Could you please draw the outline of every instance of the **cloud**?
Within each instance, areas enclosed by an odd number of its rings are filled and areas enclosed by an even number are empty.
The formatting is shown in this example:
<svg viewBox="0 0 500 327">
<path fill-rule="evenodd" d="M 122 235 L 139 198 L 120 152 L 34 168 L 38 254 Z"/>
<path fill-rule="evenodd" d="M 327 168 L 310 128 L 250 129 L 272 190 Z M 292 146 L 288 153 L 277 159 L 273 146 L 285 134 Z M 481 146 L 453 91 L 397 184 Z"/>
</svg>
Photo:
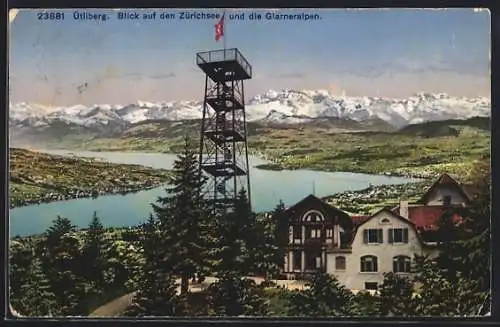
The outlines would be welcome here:
<svg viewBox="0 0 500 327">
<path fill-rule="evenodd" d="M 147 76 L 148 78 L 155 79 L 166 79 L 176 77 L 176 74 L 172 72 L 168 73 L 162 74 L 151 75 L 153 76 Z"/>
<path fill-rule="evenodd" d="M 306 77 L 307 76 L 305 73 L 301 72 L 293 72 L 291 73 L 285 73 L 274 75 L 273 77 L 279 78 L 294 79 L 301 79 Z"/>
<path fill-rule="evenodd" d="M 484 76 L 489 73 L 490 65 L 489 60 L 477 58 L 468 58 L 454 57 L 444 58 L 439 55 L 435 55 L 428 59 L 399 58 L 389 61 L 382 62 L 375 65 L 368 65 L 354 66 L 346 65 L 333 68 L 332 73 L 336 74 L 349 75 L 365 78 L 378 78 L 387 75 L 392 75 L 403 74 L 414 75 L 448 73 L 454 73 L 477 76 Z"/>
<path fill-rule="evenodd" d="M 476 75 L 480 76 L 486 73 L 490 66 L 489 60 L 485 58 L 482 60 L 478 58 L 449 57 L 444 59 L 441 55 L 436 55 L 429 60 L 400 60 L 395 63 L 394 64 L 393 70 L 408 73 L 429 73 L 452 72 L 471 75 Z"/>
<path fill-rule="evenodd" d="M 177 76 L 174 72 L 164 73 L 149 75 L 143 73 L 137 72 L 122 73 L 118 73 L 114 71 L 112 74 L 108 73 L 104 75 L 101 79 L 125 79 L 129 78 L 136 79 L 146 78 L 147 79 L 156 79 L 156 80 L 172 78 Z"/>
</svg>

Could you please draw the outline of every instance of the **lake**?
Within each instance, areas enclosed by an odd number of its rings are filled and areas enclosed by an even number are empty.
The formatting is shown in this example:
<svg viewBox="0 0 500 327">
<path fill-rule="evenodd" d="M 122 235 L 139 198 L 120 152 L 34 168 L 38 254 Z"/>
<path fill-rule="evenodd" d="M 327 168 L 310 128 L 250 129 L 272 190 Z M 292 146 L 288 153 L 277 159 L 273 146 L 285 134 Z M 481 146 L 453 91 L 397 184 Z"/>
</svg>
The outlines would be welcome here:
<svg viewBox="0 0 500 327">
<path fill-rule="evenodd" d="M 151 210 L 150 203 L 154 202 L 159 195 L 165 194 L 162 186 L 158 188 L 125 195 L 118 195 L 102 196 L 95 199 L 89 198 L 79 199 L 15 208 L 10 210 L 10 236 L 23 236 L 42 233 L 47 229 L 58 215 L 69 218 L 77 227 L 86 227 L 89 223 L 95 210 L 106 227 L 113 227 L 133 226 L 146 220 Z M 313 192 L 318 198 L 349 190 L 360 190 L 366 188 L 370 185 L 401 184 L 416 181 L 411 179 L 405 178 L 342 172 L 321 172 L 309 170 L 293 170 L 273 171 L 254 168 L 254 166 L 268 162 L 260 158 L 251 156 L 250 160 L 251 196 L 253 210 L 257 212 L 272 210 L 281 199 L 287 206 L 292 205 Z M 152 153 L 102 152 L 73 152 L 54 150 L 43 150 L 48 153 L 66 155 L 75 155 L 83 157 L 97 157 L 113 163 L 137 164 L 159 168 L 170 169 L 175 159 L 175 154 Z"/>
</svg>

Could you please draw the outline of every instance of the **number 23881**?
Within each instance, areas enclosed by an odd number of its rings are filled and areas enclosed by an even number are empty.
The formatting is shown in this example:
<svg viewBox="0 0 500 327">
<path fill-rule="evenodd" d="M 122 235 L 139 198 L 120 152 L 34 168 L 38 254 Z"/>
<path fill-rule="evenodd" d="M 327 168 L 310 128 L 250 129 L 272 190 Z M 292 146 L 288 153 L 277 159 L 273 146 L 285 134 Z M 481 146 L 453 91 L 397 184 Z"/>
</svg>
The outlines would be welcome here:
<svg viewBox="0 0 500 327">
<path fill-rule="evenodd" d="M 37 19 L 40 20 L 64 20 L 64 13 L 60 12 L 43 12 L 41 13 L 37 13 Z"/>
</svg>

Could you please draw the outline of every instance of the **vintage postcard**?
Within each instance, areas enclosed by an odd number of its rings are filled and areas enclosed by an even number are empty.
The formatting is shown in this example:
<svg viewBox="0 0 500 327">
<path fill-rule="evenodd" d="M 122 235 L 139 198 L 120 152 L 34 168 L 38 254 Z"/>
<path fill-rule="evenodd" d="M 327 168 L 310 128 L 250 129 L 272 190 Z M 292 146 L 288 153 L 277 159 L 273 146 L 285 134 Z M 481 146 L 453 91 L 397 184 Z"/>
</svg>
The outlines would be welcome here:
<svg viewBox="0 0 500 327">
<path fill-rule="evenodd" d="M 25 317 L 226 317 L 465 317 L 490 315 L 490 12 L 479 9 L 370 9 L 169 9 L 12 9 L 9 13 L 9 122 L 10 151 L 9 298 L 11 315 Z"/>
</svg>

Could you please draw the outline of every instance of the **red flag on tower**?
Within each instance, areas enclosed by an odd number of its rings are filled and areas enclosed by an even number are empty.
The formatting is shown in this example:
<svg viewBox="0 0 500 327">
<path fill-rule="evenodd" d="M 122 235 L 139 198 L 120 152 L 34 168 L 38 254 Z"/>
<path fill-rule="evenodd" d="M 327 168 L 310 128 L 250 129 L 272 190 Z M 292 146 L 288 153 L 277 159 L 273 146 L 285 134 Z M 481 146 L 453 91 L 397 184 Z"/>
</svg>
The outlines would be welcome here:
<svg viewBox="0 0 500 327">
<path fill-rule="evenodd" d="M 224 13 L 217 24 L 215 26 L 215 40 L 218 41 L 224 36 L 224 23 L 225 13 Z"/>
</svg>

